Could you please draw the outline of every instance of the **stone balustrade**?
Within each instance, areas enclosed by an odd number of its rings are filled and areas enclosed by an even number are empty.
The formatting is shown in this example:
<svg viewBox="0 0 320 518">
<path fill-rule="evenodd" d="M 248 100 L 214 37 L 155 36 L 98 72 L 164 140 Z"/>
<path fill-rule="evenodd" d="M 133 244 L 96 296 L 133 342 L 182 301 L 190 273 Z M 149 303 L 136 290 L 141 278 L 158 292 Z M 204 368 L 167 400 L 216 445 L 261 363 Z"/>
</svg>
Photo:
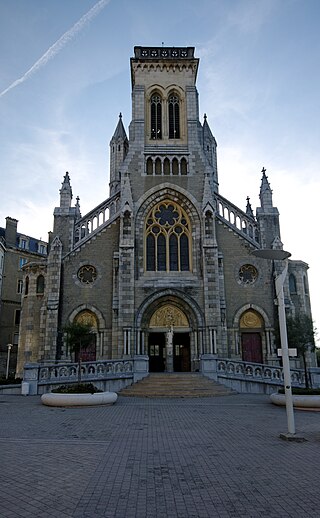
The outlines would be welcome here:
<svg viewBox="0 0 320 518">
<path fill-rule="evenodd" d="M 120 193 L 118 192 L 102 203 L 76 222 L 74 230 L 74 245 L 80 243 L 92 234 L 113 220 L 120 210 L 119 201 L 120 203 Z"/>
<path fill-rule="evenodd" d="M 138 355 L 132 359 L 118 360 L 103 360 L 88 362 L 81 362 L 80 366 L 81 372 L 81 382 L 92 382 L 99 388 L 103 390 L 117 391 L 145 377 L 148 373 L 148 369 L 149 361 L 148 356 Z M 47 392 L 58 385 L 64 384 L 77 383 L 79 379 L 79 363 L 63 362 L 51 362 L 49 363 L 33 363 L 25 364 L 24 369 L 24 378 L 23 383 L 27 385 L 27 393 L 31 395 L 40 394 Z"/>
<path fill-rule="evenodd" d="M 279 366 L 275 366 L 222 358 L 209 354 L 204 354 L 200 360 L 200 370 L 203 375 L 219 382 L 239 392 L 246 393 L 270 393 L 275 391 L 283 385 L 283 369 Z M 132 359 L 104 360 L 81 363 L 81 382 L 93 382 L 98 388 L 116 392 L 129 385 L 144 378 L 149 372 L 149 358 L 145 355 L 136 355 Z M 77 383 L 79 363 L 72 363 L 52 362 L 47 364 L 33 363 L 26 364 L 24 368 L 24 379 L 23 384 L 27 385 L 26 393 L 32 395 L 46 393 L 59 384 Z M 292 387 L 305 387 L 305 375 L 303 369 L 291 369 Z M 312 388 L 320 388 L 320 368 L 310 368 L 308 371 Z"/>
<path fill-rule="evenodd" d="M 81 372 L 81 381 L 89 381 L 109 378 L 112 377 L 133 377 L 133 362 L 129 360 L 109 360 L 107 361 L 81 362 L 80 366 Z M 62 383 L 67 382 L 73 382 L 78 380 L 79 370 L 79 363 L 67 363 L 69 364 L 49 365 L 40 366 L 39 369 L 38 384 L 42 385 L 54 382 Z"/>
<path fill-rule="evenodd" d="M 263 364 L 251 363 L 226 359 L 217 359 L 217 376 L 220 377 L 244 379 L 250 381 L 254 380 L 259 382 L 278 385 L 282 385 L 284 379 L 282 366 L 272 366 Z M 293 387 L 305 387 L 305 378 L 304 371 L 300 369 L 291 369 L 291 382 Z"/>
<path fill-rule="evenodd" d="M 246 213 L 242 211 L 234 205 L 220 195 L 216 195 L 218 216 L 222 222 L 226 223 L 229 227 L 236 231 L 238 234 L 243 235 L 255 244 L 259 244 L 259 233 L 258 226 L 254 218 L 249 217 Z"/>
</svg>

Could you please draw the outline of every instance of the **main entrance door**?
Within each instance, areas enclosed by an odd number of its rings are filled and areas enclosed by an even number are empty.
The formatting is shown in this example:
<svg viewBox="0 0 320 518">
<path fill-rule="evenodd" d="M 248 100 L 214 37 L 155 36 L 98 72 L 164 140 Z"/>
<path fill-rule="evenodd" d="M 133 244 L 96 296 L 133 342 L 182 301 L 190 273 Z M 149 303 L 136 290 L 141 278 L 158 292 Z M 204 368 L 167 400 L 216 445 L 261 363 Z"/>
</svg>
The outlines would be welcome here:
<svg viewBox="0 0 320 518">
<path fill-rule="evenodd" d="M 148 348 L 149 362 L 149 372 L 165 372 L 165 333 L 156 332 L 149 334 Z"/>
<path fill-rule="evenodd" d="M 149 367 L 149 372 L 187 372 L 191 370 L 190 335 L 190 325 L 187 316 L 180 308 L 170 303 L 160 304 L 151 316 L 148 327 L 149 328 L 148 343 Z"/>
<path fill-rule="evenodd" d="M 189 333 L 174 333 L 173 338 L 173 364 L 175 372 L 188 372 L 191 370 L 190 355 L 190 337 Z"/>
<path fill-rule="evenodd" d="M 167 349 L 166 345 L 167 339 L 167 333 L 163 332 L 153 332 L 149 334 L 148 346 L 149 364 L 149 372 L 164 372 L 168 368 L 166 359 Z M 179 332 L 181 333 L 173 333 L 173 370 L 176 372 L 189 372 L 191 369 L 190 354 L 190 338 L 189 333 Z"/>
<path fill-rule="evenodd" d="M 242 356 L 244 361 L 252 362 L 257 363 L 263 363 L 262 350 L 262 346 L 261 337 L 260 333 L 251 333 L 241 333 L 242 343 Z"/>
</svg>

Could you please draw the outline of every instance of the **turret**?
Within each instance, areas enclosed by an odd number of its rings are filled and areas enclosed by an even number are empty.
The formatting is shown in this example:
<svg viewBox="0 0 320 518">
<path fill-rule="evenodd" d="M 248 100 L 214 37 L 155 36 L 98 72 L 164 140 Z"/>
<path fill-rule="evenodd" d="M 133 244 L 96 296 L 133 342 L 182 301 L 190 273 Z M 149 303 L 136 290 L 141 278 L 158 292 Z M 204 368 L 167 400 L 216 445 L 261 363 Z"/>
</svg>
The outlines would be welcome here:
<svg viewBox="0 0 320 518">
<path fill-rule="evenodd" d="M 207 116 L 208 115 L 204 114 L 204 120 L 202 130 L 203 128 L 203 146 L 204 152 L 209 162 L 212 166 L 216 165 L 216 145 L 217 147 L 216 141 L 212 133 L 208 123 L 207 120 Z"/>
<path fill-rule="evenodd" d="M 60 205 L 54 209 L 54 226 L 52 235 L 52 239 L 58 236 L 62 244 L 63 253 L 66 253 L 72 250 L 74 241 L 74 223 L 81 217 L 78 197 L 76 207 L 71 207 L 72 197 L 72 191 L 69 174 L 70 173 L 66 172 L 62 184 L 60 191 Z"/>
<path fill-rule="evenodd" d="M 60 205 L 61 213 L 69 213 L 69 209 L 71 205 L 72 197 L 72 189 L 71 187 L 69 174 L 67 171 L 66 173 L 63 180 L 61 189 L 60 190 Z"/>
<path fill-rule="evenodd" d="M 260 228 L 261 246 L 263 248 L 279 248 L 279 244 L 281 243 L 280 229 L 279 216 L 279 212 L 277 208 L 273 207 L 272 192 L 266 173 L 266 169 L 264 167 L 261 172 L 263 173 L 261 182 L 259 198 L 260 198 L 261 207 L 257 207 L 257 220 Z"/>
<path fill-rule="evenodd" d="M 251 218 L 254 219 L 254 215 L 250 201 L 250 199 L 248 196 L 246 200 L 247 201 L 246 210 L 246 215 Z"/>
<path fill-rule="evenodd" d="M 124 126 L 122 122 L 122 115 L 120 112 L 119 116 L 119 120 L 113 136 L 110 142 L 110 181 L 109 185 L 110 191 L 110 197 L 114 194 L 119 190 L 121 178 L 120 177 L 120 169 L 123 162 L 128 152 L 129 143 Z"/>
<path fill-rule="evenodd" d="M 267 211 L 273 208 L 272 193 L 268 179 L 268 178 L 265 173 L 267 169 L 263 168 L 262 171 L 263 174 L 261 182 L 260 192 L 259 196 L 261 205 L 261 208 L 265 211 Z"/>
<path fill-rule="evenodd" d="M 204 153 L 207 159 L 209 165 L 212 172 L 212 176 L 213 184 L 214 191 L 218 192 L 218 183 L 217 160 L 217 154 L 216 150 L 217 146 L 216 140 L 212 133 L 208 123 L 206 114 L 204 114 L 204 120 L 202 128 L 202 144 Z"/>
</svg>

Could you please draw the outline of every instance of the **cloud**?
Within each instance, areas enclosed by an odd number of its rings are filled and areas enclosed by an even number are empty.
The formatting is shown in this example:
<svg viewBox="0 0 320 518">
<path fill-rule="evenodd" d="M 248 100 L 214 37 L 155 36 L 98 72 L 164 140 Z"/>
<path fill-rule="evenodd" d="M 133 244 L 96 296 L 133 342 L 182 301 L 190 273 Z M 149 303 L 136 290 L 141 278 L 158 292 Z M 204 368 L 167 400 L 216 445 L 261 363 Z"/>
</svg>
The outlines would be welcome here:
<svg viewBox="0 0 320 518">
<path fill-rule="evenodd" d="M 16 80 L 8 87 L 0 93 L 0 97 L 2 97 L 11 90 L 28 79 L 40 69 L 43 67 L 61 51 L 91 20 L 99 14 L 99 12 L 112 0 L 100 0 L 85 14 L 66 32 L 40 57 L 24 75 Z"/>
</svg>

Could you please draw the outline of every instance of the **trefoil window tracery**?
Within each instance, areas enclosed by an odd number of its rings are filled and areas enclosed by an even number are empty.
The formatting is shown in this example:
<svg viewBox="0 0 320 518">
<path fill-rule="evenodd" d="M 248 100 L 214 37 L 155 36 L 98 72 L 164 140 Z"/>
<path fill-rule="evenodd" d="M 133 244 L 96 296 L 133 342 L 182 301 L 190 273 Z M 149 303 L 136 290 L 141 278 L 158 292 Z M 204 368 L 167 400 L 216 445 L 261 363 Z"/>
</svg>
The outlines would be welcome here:
<svg viewBox="0 0 320 518">
<path fill-rule="evenodd" d="M 148 271 L 161 271 L 165 272 L 174 271 L 190 271 L 191 262 L 190 258 L 191 248 L 191 227 L 188 218 L 181 207 L 174 202 L 170 201 L 164 201 L 159 203 L 150 211 L 146 220 L 145 229 L 145 269 Z"/>
<path fill-rule="evenodd" d="M 81 283 L 86 284 L 91 284 L 96 280 L 97 276 L 97 272 L 95 267 L 91 265 L 83 265 L 78 271 L 77 276 Z"/>
</svg>

